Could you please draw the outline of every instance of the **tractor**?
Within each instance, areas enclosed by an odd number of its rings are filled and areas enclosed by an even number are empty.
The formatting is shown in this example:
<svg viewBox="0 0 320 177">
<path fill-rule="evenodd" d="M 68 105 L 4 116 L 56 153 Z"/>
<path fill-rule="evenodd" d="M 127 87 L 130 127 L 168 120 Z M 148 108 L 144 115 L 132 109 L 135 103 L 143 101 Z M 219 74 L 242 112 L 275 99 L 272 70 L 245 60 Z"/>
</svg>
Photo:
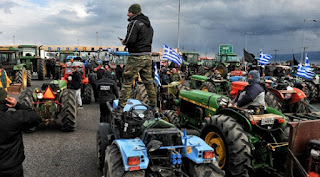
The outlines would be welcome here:
<svg viewBox="0 0 320 177">
<path fill-rule="evenodd" d="M 229 95 L 230 89 L 230 82 L 227 80 L 220 78 L 214 78 L 214 76 L 209 76 L 209 77 L 198 75 L 192 75 L 191 80 L 189 83 L 191 89 L 199 89 L 205 91 L 221 94 L 225 95 Z"/>
<path fill-rule="evenodd" d="M 183 72 L 184 72 L 185 79 L 189 79 L 191 75 L 198 74 L 199 68 L 200 66 L 201 68 L 201 62 L 199 62 L 199 53 L 195 52 L 183 52 L 182 55 L 183 61 L 182 68 L 184 68 Z"/>
<path fill-rule="evenodd" d="M 305 83 L 307 87 L 310 91 L 310 98 L 309 96 L 310 101 L 317 101 L 317 100 L 320 96 L 320 67 L 314 67 L 314 72 L 315 74 L 313 79 L 311 80 L 305 80 Z"/>
<path fill-rule="evenodd" d="M 41 46 L 39 47 L 36 45 L 20 45 L 18 46 L 19 50 L 19 55 L 20 63 L 23 63 L 28 73 L 27 72 L 27 77 L 31 79 L 31 75 L 33 72 L 37 72 L 38 78 L 40 80 L 44 80 L 47 73 L 45 63 L 45 59 L 41 58 L 40 55 Z M 31 81 L 30 84 L 31 86 Z"/>
<path fill-rule="evenodd" d="M 71 77 L 72 71 L 72 67 L 76 67 L 78 71 L 82 74 L 82 85 L 81 92 L 82 100 L 84 104 L 90 104 L 91 102 L 92 95 L 93 91 L 93 88 L 89 81 L 89 79 L 85 74 L 85 70 L 84 63 L 79 61 L 75 61 L 71 60 L 64 65 L 62 70 L 64 73 L 63 77 L 60 79 L 67 83 L 68 88 L 70 88 L 70 84 L 72 80 L 72 75 Z"/>
<path fill-rule="evenodd" d="M 219 71 L 222 77 L 225 78 L 229 72 L 234 71 L 236 67 L 240 66 L 240 62 L 241 62 L 239 58 L 236 54 L 230 53 L 226 54 L 216 55 L 216 56 L 214 60 L 214 65 Z"/>
<path fill-rule="evenodd" d="M 179 107 L 177 111 L 169 110 L 164 111 L 168 117 L 168 121 L 182 128 L 189 128 L 197 130 L 203 140 L 212 147 L 214 148 L 219 160 L 219 167 L 225 171 L 227 176 L 283 176 L 288 172 L 286 166 L 289 143 L 294 142 L 294 136 L 300 138 L 304 135 L 292 133 L 291 129 L 287 125 L 287 121 L 291 122 L 295 120 L 303 121 L 307 119 L 320 119 L 318 114 L 313 115 L 309 114 L 283 114 L 274 108 L 266 107 L 264 111 L 256 109 L 245 109 L 237 107 L 231 105 L 228 97 L 213 93 L 197 90 L 182 90 L 179 95 Z M 316 125 L 319 125 L 320 121 L 318 120 Z M 307 128 L 303 126 L 301 128 L 306 130 Z M 298 131 L 299 127 L 294 130 Z"/>
<path fill-rule="evenodd" d="M 201 139 L 196 136 L 189 136 L 181 131 L 173 125 L 163 120 L 163 116 L 157 117 L 150 107 L 135 99 L 128 99 L 121 116 L 114 116 L 111 122 L 103 122 L 99 124 L 99 129 L 97 133 L 97 150 L 98 168 L 103 171 L 105 177 L 121 177 L 128 176 L 143 177 L 147 176 L 154 177 L 167 177 L 171 176 L 176 177 L 186 176 L 195 177 L 220 177 L 224 176 L 224 172 L 217 167 L 217 161 L 214 150 Z M 118 100 L 115 100 L 112 107 L 108 102 L 108 108 L 111 110 L 117 107 Z"/>
<path fill-rule="evenodd" d="M 35 110 L 41 116 L 44 123 L 46 125 L 53 122 L 61 122 L 62 127 L 62 131 L 74 131 L 76 128 L 77 106 L 76 96 L 74 91 L 67 88 L 67 83 L 64 81 L 58 81 L 56 80 L 49 83 L 44 83 L 41 88 L 42 89 L 36 88 L 34 90 L 26 89 L 22 91 L 19 97 L 19 102 L 28 106 Z M 30 131 L 36 131 L 37 127 L 33 127 Z"/>
<path fill-rule="evenodd" d="M 201 66 L 203 66 L 199 68 L 199 75 L 205 75 L 209 69 L 213 67 L 214 62 L 213 58 L 204 57 L 200 57 Z"/>
<path fill-rule="evenodd" d="M 54 79 L 61 79 L 61 78 L 63 74 L 63 70 L 62 72 L 63 67 L 68 60 L 68 55 L 70 59 L 70 56 L 77 56 L 78 52 L 72 51 L 60 51 L 58 56 L 59 56 L 55 66 L 55 74 Z"/>
<path fill-rule="evenodd" d="M 30 70 L 27 70 L 25 64 L 20 62 L 19 55 L 19 50 L 18 48 L 10 47 L 0 47 L 0 64 L 2 64 L 9 78 L 15 83 L 21 83 L 22 85 L 22 89 L 28 87 L 26 86 L 31 86 L 31 74 Z M 21 90 L 17 91 L 20 92 Z"/>
</svg>

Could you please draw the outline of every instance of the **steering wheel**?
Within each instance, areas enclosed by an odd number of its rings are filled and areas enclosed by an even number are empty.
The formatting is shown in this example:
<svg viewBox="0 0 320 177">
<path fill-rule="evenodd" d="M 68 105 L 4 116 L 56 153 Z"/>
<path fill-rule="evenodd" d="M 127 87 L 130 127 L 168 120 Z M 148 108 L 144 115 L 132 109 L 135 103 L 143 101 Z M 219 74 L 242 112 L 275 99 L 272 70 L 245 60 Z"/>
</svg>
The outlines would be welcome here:
<svg viewBox="0 0 320 177">
<path fill-rule="evenodd" d="M 135 108 L 139 106 L 143 106 L 147 108 L 144 112 L 143 110 L 143 115 L 147 115 L 145 114 L 148 113 L 150 111 L 151 111 L 153 118 L 155 114 L 155 113 L 153 109 L 149 106 L 145 104 L 138 104 L 133 106 L 129 109 L 128 113 L 135 115 L 135 116 L 140 118 L 139 113 L 134 110 L 136 110 Z"/>
</svg>

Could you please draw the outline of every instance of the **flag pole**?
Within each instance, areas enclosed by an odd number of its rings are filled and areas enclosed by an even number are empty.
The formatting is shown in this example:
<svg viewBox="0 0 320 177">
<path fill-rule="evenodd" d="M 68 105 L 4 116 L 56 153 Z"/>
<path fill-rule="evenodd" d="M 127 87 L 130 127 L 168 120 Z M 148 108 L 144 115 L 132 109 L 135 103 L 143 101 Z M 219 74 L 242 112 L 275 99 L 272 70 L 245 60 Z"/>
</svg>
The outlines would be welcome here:
<svg viewBox="0 0 320 177">
<path fill-rule="evenodd" d="M 177 51 L 179 54 L 180 40 L 180 0 L 179 0 L 178 15 L 178 37 L 177 41 L 178 39 L 177 44 Z"/>
</svg>

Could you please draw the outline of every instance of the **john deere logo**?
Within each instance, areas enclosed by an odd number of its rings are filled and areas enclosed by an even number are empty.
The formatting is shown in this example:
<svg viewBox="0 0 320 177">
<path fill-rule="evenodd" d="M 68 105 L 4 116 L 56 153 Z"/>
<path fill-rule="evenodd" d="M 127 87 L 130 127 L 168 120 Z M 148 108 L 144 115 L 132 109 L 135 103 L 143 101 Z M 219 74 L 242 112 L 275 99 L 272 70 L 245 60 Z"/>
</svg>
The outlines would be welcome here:
<svg viewBox="0 0 320 177">
<path fill-rule="evenodd" d="M 299 91 L 298 95 L 300 96 L 301 94 Z"/>
</svg>

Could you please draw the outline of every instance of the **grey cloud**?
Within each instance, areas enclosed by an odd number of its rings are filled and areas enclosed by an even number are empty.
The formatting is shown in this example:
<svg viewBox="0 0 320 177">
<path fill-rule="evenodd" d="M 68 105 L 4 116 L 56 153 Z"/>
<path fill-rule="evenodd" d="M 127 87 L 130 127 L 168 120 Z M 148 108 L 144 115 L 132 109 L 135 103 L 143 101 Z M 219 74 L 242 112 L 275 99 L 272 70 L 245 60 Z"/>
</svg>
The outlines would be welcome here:
<svg viewBox="0 0 320 177">
<path fill-rule="evenodd" d="M 16 3 L 11 1 L 3 1 L 1 2 L 0 3 L 0 10 L 3 10 L 5 14 L 10 14 L 11 12 L 12 14 L 11 9 L 17 6 L 20 6 Z"/>
</svg>

